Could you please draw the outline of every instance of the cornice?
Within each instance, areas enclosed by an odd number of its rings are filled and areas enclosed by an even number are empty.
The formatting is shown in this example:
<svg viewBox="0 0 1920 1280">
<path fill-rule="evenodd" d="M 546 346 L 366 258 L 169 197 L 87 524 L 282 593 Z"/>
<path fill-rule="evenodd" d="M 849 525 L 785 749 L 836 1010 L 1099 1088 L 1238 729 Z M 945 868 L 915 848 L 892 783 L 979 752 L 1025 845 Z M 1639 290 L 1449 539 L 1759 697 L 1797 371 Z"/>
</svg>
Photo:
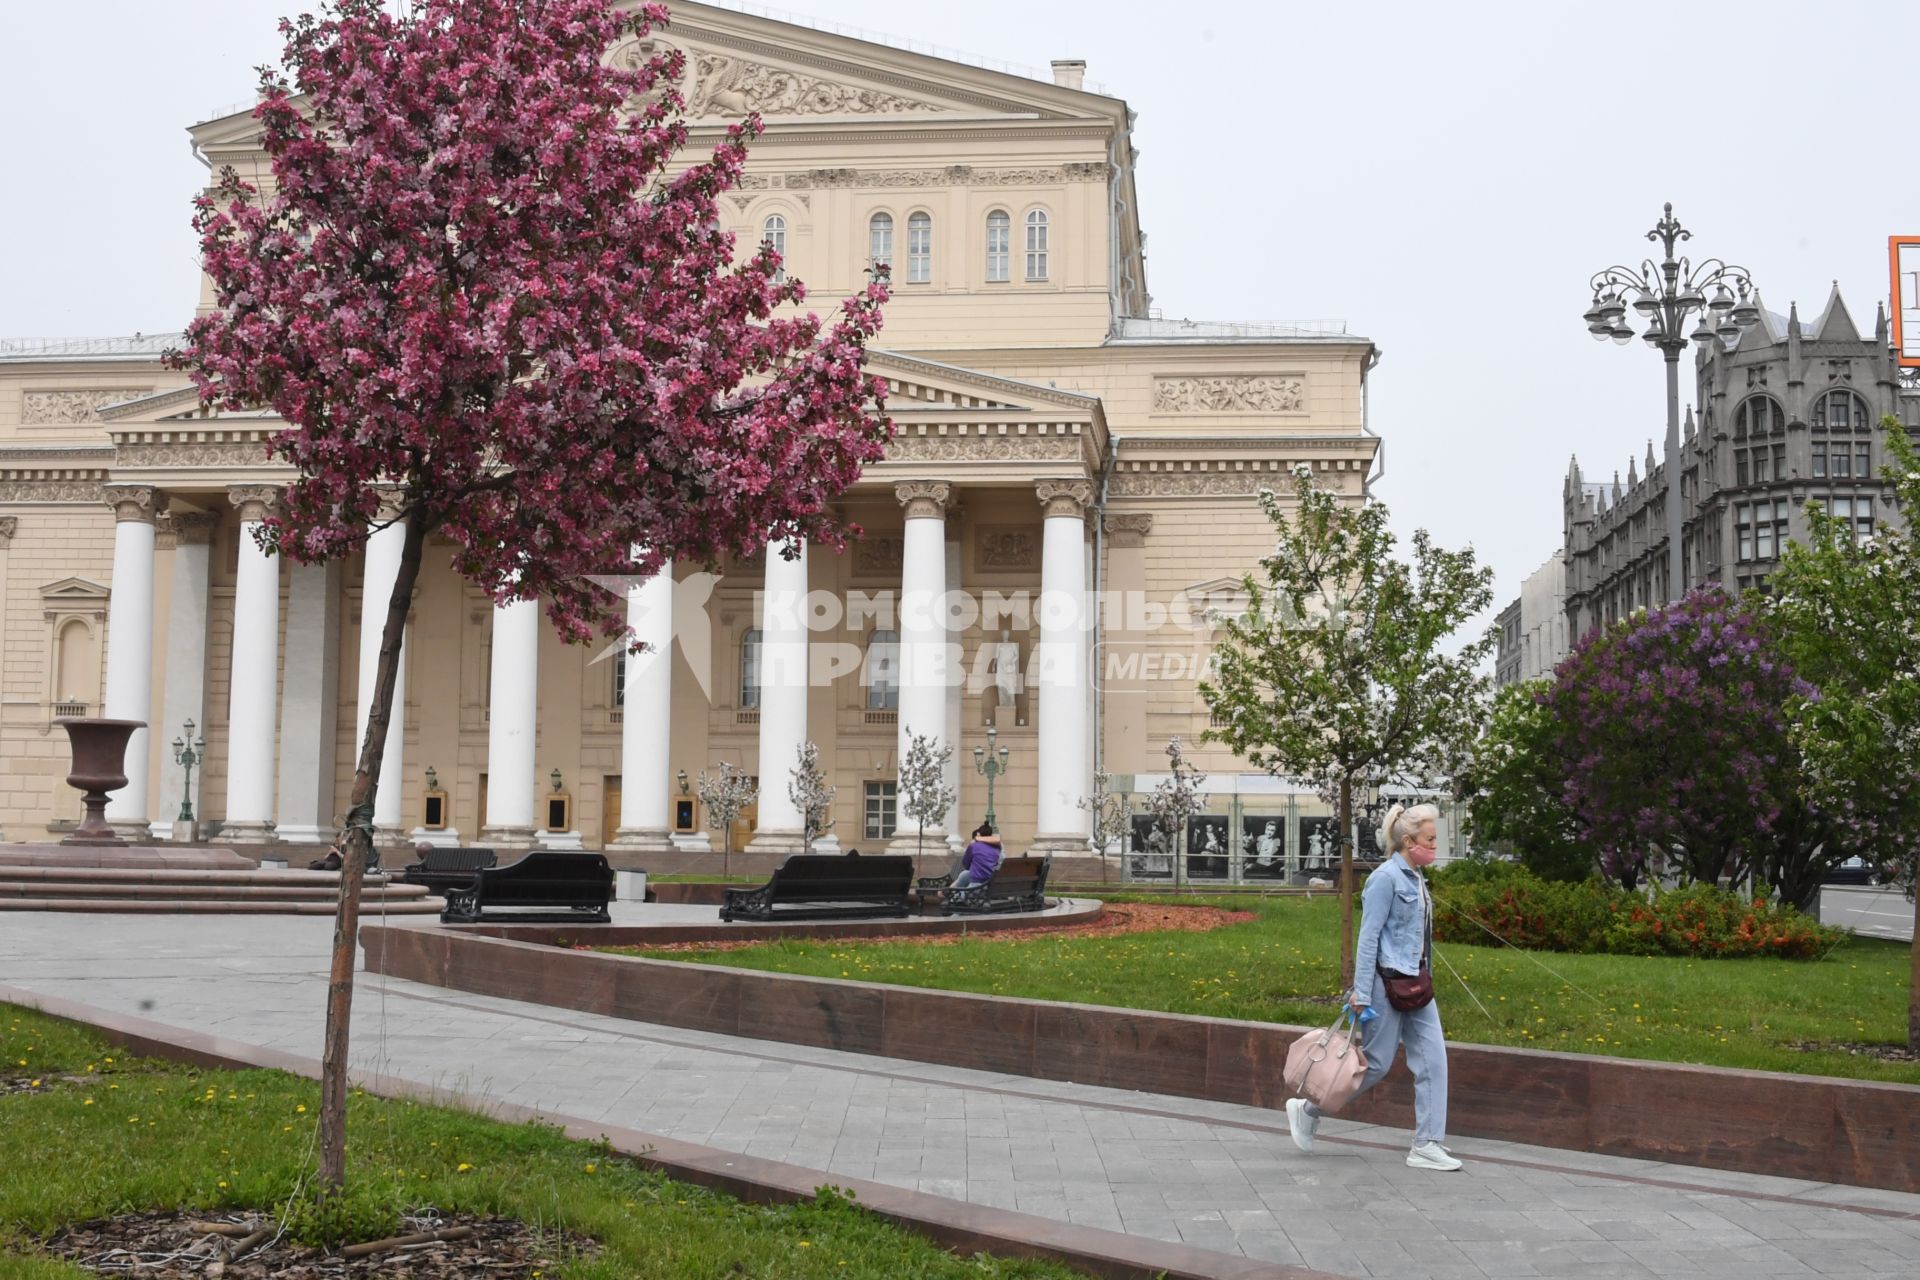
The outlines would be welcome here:
<svg viewBox="0 0 1920 1280">
<path fill-rule="evenodd" d="M 1344 437 L 1248 434 L 1236 434 L 1228 436 L 1205 435 L 1125 436 L 1117 440 L 1116 452 L 1123 457 L 1129 453 L 1158 453 L 1202 449 L 1212 452 L 1264 452 L 1268 453 L 1348 449 L 1371 456 L 1377 446 L 1377 439 L 1369 436 L 1350 436 Z"/>
<path fill-rule="evenodd" d="M 995 391 L 1001 401 L 1015 398 L 1080 409 L 1089 413 L 1099 410 L 1101 403 L 1098 397 L 1054 388 L 884 349 L 871 349 L 866 371 L 886 378 L 890 369 L 904 375 L 912 374 L 936 389 L 943 383 L 955 383 Z"/>
<path fill-rule="evenodd" d="M 865 117 L 838 127 L 810 120 L 804 127 L 786 128 L 776 121 L 753 142 L 756 153 L 782 145 L 899 144 L 902 133 L 911 132 L 916 141 L 951 142 L 1004 142 L 1015 129 L 1020 137 L 1047 140 L 1107 140 L 1114 127 L 1104 120 L 1079 123 L 1023 118 L 996 118 L 989 124 L 984 122 L 961 125 L 933 116 L 920 117 L 886 117 L 886 128 L 877 128 Z M 701 136 L 725 133 L 725 123 L 690 124 L 690 137 L 704 140 Z"/>
<path fill-rule="evenodd" d="M 198 387 L 190 385 L 151 392 L 126 401 L 96 410 L 98 417 L 105 422 L 119 421 L 169 409 L 178 404 L 198 403 Z"/>
</svg>

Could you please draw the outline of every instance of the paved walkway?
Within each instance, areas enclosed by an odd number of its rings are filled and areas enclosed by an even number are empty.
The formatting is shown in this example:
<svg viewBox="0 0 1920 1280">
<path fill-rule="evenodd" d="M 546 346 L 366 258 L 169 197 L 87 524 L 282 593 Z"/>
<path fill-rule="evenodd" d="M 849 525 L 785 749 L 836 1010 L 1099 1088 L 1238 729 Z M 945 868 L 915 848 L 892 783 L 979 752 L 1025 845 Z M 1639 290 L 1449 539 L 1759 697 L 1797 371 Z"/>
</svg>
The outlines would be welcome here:
<svg viewBox="0 0 1920 1280">
<path fill-rule="evenodd" d="M 356 1065 L 444 1088 L 930 1193 L 1345 1275 L 1470 1280 L 1511 1276 L 1705 1277 L 1914 1275 L 1920 1264 L 1920 1197 L 1465 1139 L 1454 1147 L 1470 1164 L 1460 1175 L 1421 1174 L 1404 1167 L 1405 1133 L 1327 1121 L 1316 1156 L 1300 1156 L 1284 1135 L 1284 1117 L 1265 1110 L 1027 1079 L 658 1027 L 362 975 L 354 1013 Z M 328 920 L 74 917 L 9 917 L 0 931 L 0 982 L 288 1052 L 319 1057 Z"/>
</svg>

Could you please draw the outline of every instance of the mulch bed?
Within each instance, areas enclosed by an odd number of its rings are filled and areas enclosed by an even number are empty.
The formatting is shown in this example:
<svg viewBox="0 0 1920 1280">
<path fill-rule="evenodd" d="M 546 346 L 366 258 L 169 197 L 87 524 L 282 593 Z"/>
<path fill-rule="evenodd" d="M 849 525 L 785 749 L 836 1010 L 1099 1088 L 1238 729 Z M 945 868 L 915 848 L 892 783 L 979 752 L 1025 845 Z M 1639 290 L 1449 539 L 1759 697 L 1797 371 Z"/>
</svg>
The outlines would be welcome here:
<svg viewBox="0 0 1920 1280">
<path fill-rule="evenodd" d="M 442 1219 L 436 1216 L 407 1217 L 401 1227 L 402 1234 L 468 1226 L 473 1233 L 463 1239 L 410 1246 L 351 1260 L 325 1250 L 297 1246 L 272 1238 L 230 1260 L 226 1255 L 244 1240 L 206 1231 L 212 1222 L 254 1228 L 265 1221 L 241 1216 L 168 1212 L 130 1215 L 81 1223 L 64 1229 L 45 1243 L 46 1252 L 97 1274 L 148 1277 L 158 1280 L 319 1280 L 324 1277 L 404 1277 L 413 1280 L 476 1280 L 480 1277 L 526 1277 L 551 1268 L 556 1260 L 595 1251 L 591 1240 L 499 1218 Z"/>
<path fill-rule="evenodd" d="M 1796 1042 L 1790 1047 L 1803 1052 L 1843 1052 L 1856 1057 L 1868 1057 L 1888 1062 L 1903 1063 L 1920 1062 L 1920 1053 L 1904 1045 L 1880 1043 L 1812 1042 Z"/>
<path fill-rule="evenodd" d="M 1258 913 L 1248 910 L 1231 910 L 1217 907 L 1131 903 L 1108 904 L 1100 916 L 1092 920 L 1003 931 L 915 936 L 909 933 L 882 938 L 833 939 L 836 946 L 908 943 L 925 946 L 949 946 L 964 942 L 1013 942 L 1043 936 L 1095 936 L 1168 931 L 1205 932 L 1254 920 Z M 636 948 L 661 953 L 729 951 L 764 945 L 764 940 L 743 940 L 677 943 Z"/>
</svg>

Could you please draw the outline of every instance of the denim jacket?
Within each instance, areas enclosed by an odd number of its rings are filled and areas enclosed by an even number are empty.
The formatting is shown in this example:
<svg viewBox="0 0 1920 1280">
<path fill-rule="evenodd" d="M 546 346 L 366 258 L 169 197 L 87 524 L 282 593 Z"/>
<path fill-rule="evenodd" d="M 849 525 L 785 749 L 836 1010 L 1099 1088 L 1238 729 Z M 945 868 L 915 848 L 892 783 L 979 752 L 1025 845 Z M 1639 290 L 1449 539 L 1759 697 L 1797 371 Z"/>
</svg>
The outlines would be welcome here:
<svg viewBox="0 0 1920 1280">
<path fill-rule="evenodd" d="M 1397 853 L 1369 876 L 1362 890 L 1362 918 L 1358 935 L 1355 965 L 1356 995 L 1369 1003 L 1378 967 L 1405 974 L 1418 973 L 1424 954 L 1429 906 L 1424 878 Z"/>
</svg>

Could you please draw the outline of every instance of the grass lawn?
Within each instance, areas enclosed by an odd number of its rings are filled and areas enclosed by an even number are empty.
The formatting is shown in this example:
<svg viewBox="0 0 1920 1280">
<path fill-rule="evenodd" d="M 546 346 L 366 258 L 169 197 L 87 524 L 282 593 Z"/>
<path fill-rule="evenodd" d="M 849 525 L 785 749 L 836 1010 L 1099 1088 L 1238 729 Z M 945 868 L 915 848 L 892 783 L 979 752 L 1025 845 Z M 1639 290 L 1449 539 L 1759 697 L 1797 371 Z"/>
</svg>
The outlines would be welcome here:
<svg viewBox="0 0 1920 1280">
<path fill-rule="evenodd" d="M 707 1280 L 717 1277 L 1013 1278 L 1059 1280 L 1079 1274 L 1054 1263 L 959 1258 L 831 1196 L 806 1205 L 757 1206 L 670 1180 L 543 1126 L 502 1124 L 469 1114 L 356 1094 L 350 1104 L 349 1193 L 341 1219 L 282 1216 L 295 1234 L 309 1240 L 384 1237 L 404 1211 L 431 1204 L 445 1214 L 495 1214 L 590 1236 L 603 1246 L 598 1256 L 561 1263 L 547 1274 L 584 1280 L 626 1280 L 638 1276 Z M 0 1005 L 0 1082 L 38 1080 L 39 1087 L 0 1095 L 0 1279 L 26 1280 L 91 1274 L 34 1254 L 36 1239 L 67 1223 L 146 1210 L 265 1211 L 312 1202 L 294 1191 L 312 1168 L 319 1085 L 280 1073 L 203 1071 L 123 1058 L 90 1035 L 17 1008 Z"/>
<path fill-rule="evenodd" d="M 1539 953 L 1444 944 L 1437 946 L 1435 984 L 1450 1039 L 1693 1063 L 1920 1083 L 1920 1063 L 1889 1062 L 1836 1049 L 1801 1051 L 1793 1044 L 1905 1043 L 1909 948 L 1901 944 L 1855 938 L 1818 963 L 1761 959 L 1713 960 Z M 730 951 L 659 953 L 660 958 L 827 977 L 1264 1021 L 1307 1023 L 1330 1021 L 1333 1009 L 1299 997 L 1332 997 L 1338 986 L 1338 900 L 1319 898 L 1150 899 L 1212 903 L 1257 912 L 1257 920 L 1205 933 L 1159 932 L 1101 936 L 983 937 L 950 943 L 791 941 Z M 1486 1008 L 1476 1007 L 1461 980 Z"/>
</svg>

